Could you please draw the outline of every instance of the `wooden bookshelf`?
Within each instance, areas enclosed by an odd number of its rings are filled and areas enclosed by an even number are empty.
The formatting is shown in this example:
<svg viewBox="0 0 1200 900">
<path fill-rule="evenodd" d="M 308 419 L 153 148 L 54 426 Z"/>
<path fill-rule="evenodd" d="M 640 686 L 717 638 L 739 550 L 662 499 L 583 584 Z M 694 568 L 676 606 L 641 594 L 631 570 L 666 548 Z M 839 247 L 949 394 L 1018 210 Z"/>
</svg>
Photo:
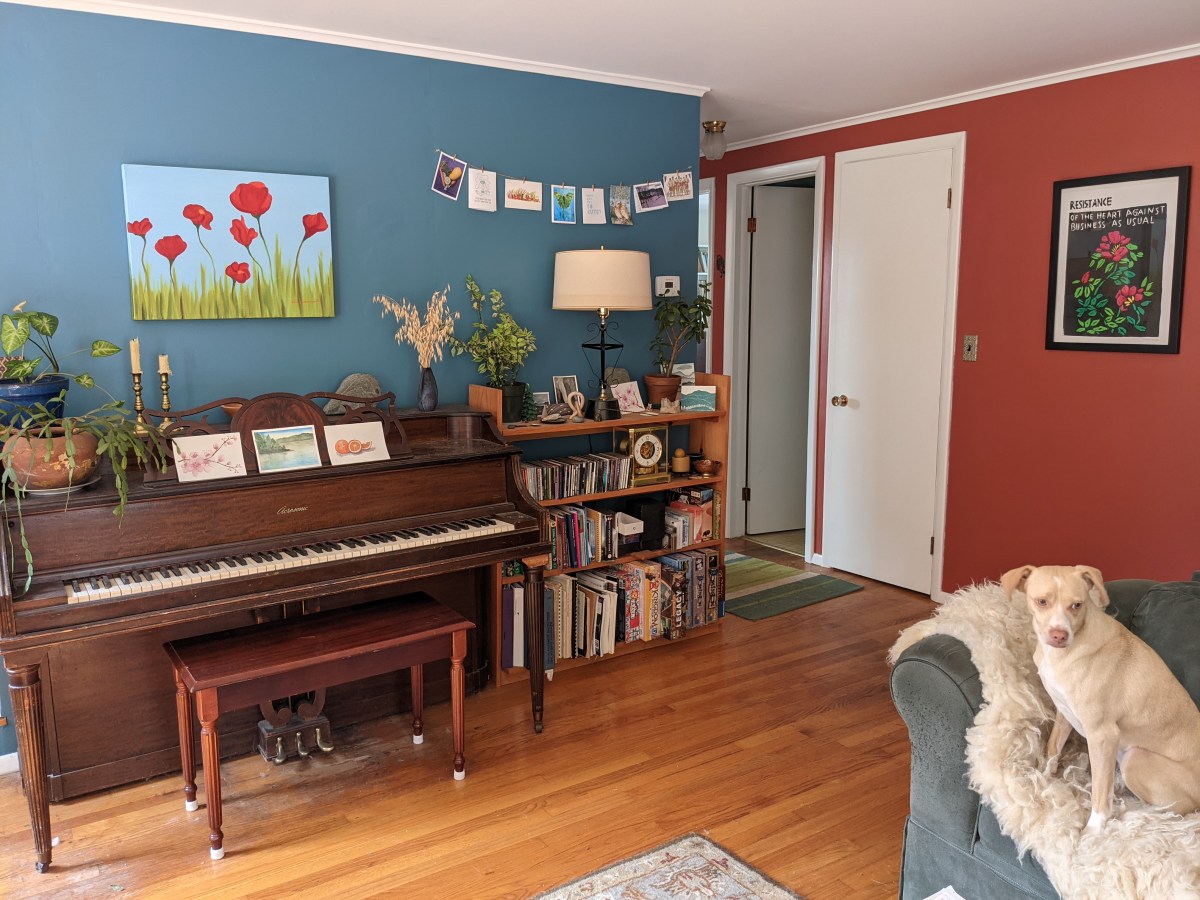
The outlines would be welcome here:
<svg viewBox="0 0 1200 900">
<path fill-rule="evenodd" d="M 716 411 L 675 413 L 651 415 L 627 414 L 620 419 L 599 422 L 588 419 L 581 423 L 500 425 L 499 430 L 508 441 L 520 444 L 539 440 L 610 433 L 617 427 L 659 425 L 687 427 L 686 447 L 691 454 L 703 450 L 706 457 L 723 462 L 721 470 L 716 476 L 699 478 L 678 475 L 663 483 L 533 502 L 545 508 L 663 492 L 674 488 L 708 486 L 720 492 L 722 505 L 721 528 L 723 532 L 730 499 L 727 488 L 729 432 L 730 377 L 697 372 L 696 384 L 716 387 Z M 648 648 L 677 644 L 679 640 L 660 639 L 618 645 L 616 653 L 603 656 L 557 660 L 555 666 L 556 672 L 595 663 Z M 497 685 L 528 679 L 528 673 L 523 667 L 500 669 L 502 630 L 498 625 L 491 629 L 491 652 Z M 501 422 L 502 397 L 500 390 L 472 384 L 469 388 L 470 406 L 490 413 L 497 423 Z M 500 565 L 495 565 L 488 581 L 490 610 L 493 623 L 500 623 L 502 586 L 522 580 L 522 576 L 502 576 Z M 546 570 L 547 575 L 574 572 L 603 567 L 634 559 L 651 559 L 673 551 L 640 550 L 613 560 L 597 562 L 581 569 Z M 694 544 L 682 549 L 712 548 L 724 553 L 725 542 L 722 532 L 709 541 Z M 688 630 L 682 639 L 707 631 L 715 624 Z"/>
</svg>

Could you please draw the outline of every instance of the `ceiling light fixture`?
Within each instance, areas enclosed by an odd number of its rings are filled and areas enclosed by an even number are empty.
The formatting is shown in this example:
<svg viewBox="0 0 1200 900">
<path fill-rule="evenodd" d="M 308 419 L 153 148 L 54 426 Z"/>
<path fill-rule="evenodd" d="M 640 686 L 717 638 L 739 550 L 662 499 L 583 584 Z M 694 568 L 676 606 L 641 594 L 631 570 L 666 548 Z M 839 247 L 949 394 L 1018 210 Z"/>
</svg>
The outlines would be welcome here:
<svg viewBox="0 0 1200 900">
<path fill-rule="evenodd" d="M 700 145 L 702 153 L 706 159 L 714 161 L 722 158 L 726 151 L 726 143 L 725 132 L 726 122 L 722 120 L 702 121 L 703 133 Z"/>
</svg>

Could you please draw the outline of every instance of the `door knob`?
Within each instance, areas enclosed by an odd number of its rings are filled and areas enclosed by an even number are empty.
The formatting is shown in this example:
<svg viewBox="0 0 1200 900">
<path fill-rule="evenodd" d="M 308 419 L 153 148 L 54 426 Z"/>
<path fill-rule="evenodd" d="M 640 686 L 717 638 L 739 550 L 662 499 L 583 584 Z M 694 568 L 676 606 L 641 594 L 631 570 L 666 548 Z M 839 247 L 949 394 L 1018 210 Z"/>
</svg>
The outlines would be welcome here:
<svg viewBox="0 0 1200 900">
<path fill-rule="evenodd" d="M 846 395 L 835 395 L 831 400 L 832 405 L 836 407 L 844 407 L 848 405 L 848 399 Z"/>
</svg>

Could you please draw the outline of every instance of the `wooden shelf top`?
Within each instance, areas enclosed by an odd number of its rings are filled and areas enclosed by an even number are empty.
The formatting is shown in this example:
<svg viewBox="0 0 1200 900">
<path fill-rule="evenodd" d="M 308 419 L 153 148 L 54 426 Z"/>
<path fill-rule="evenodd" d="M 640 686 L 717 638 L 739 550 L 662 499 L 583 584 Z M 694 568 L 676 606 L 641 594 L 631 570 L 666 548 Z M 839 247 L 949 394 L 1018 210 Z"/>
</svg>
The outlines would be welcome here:
<svg viewBox="0 0 1200 900">
<path fill-rule="evenodd" d="M 634 560 L 651 559 L 681 552 L 709 548 L 721 549 L 724 543 L 723 539 L 698 542 L 673 550 L 657 549 L 637 551 L 621 555 L 618 559 L 593 562 L 587 566 L 577 568 L 545 569 L 545 575 L 573 574 L 577 572 L 617 565 Z"/>
<path fill-rule="evenodd" d="M 620 418 L 604 421 L 586 420 L 580 423 L 566 422 L 559 424 L 521 423 L 503 425 L 499 431 L 507 440 L 515 441 L 612 432 L 613 428 L 642 427 L 683 424 L 698 421 L 710 421 L 722 419 L 727 414 L 723 411 L 644 415 L 633 413 L 624 415 Z"/>
</svg>

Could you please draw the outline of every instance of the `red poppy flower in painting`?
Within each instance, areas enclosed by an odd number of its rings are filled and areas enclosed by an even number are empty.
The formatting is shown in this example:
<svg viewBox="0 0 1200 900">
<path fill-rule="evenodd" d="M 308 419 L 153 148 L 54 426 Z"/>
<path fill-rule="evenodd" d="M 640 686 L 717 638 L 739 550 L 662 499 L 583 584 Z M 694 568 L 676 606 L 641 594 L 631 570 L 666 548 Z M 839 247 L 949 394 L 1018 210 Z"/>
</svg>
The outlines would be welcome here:
<svg viewBox="0 0 1200 900">
<path fill-rule="evenodd" d="M 244 215 L 231 221 L 230 232 L 236 241 L 240 244 L 248 248 L 257 237 L 258 233 L 254 228 L 247 226 L 244 220 Z"/>
<path fill-rule="evenodd" d="M 1128 255 L 1130 239 L 1116 230 L 1106 235 L 1100 242 L 1098 250 L 1101 257 L 1118 263 Z"/>
<path fill-rule="evenodd" d="M 199 204 L 189 204 L 184 207 L 182 214 L 198 228 L 202 227 L 211 231 L 211 224 L 213 220 L 213 214 Z"/>
<path fill-rule="evenodd" d="M 167 259 L 171 263 L 186 250 L 187 245 L 179 235 L 168 235 L 158 240 L 155 245 L 155 250 Z"/>
<path fill-rule="evenodd" d="M 1116 294 L 1115 301 L 1119 309 L 1124 310 L 1128 309 L 1136 303 L 1140 303 L 1143 299 L 1144 295 L 1142 288 L 1132 285 L 1127 285 L 1120 288 Z"/>
<path fill-rule="evenodd" d="M 258 218 L 265 214 L 270 208 L 272 203 L 272 197 L 266 185 L 259 181 L 239 184 L 230 195 L 230 200 L 235 209 Z"/>
<path fill-rule="evenodd" d="M 128 233 L 138 236 L 145 237 L 152 228 L 152 223 L 148 218 L 144 218 L 138 221 L 127 223 L 127 229 Z"/>
<path fill-rule="evenodd" d="M 328 223 L 322 211 L 312 214 L 302 216 L 302 221 L 304 229 L 304 239 L 306 240 L 318 233 L 328 230 Z"/>
<path fill-rule="evenodd" d="M 233 262 L 226 267 L 225 274 L 237 284 L 245 284 L 250 278 L 250 270 L 248 262 Z"/>
</svg>

